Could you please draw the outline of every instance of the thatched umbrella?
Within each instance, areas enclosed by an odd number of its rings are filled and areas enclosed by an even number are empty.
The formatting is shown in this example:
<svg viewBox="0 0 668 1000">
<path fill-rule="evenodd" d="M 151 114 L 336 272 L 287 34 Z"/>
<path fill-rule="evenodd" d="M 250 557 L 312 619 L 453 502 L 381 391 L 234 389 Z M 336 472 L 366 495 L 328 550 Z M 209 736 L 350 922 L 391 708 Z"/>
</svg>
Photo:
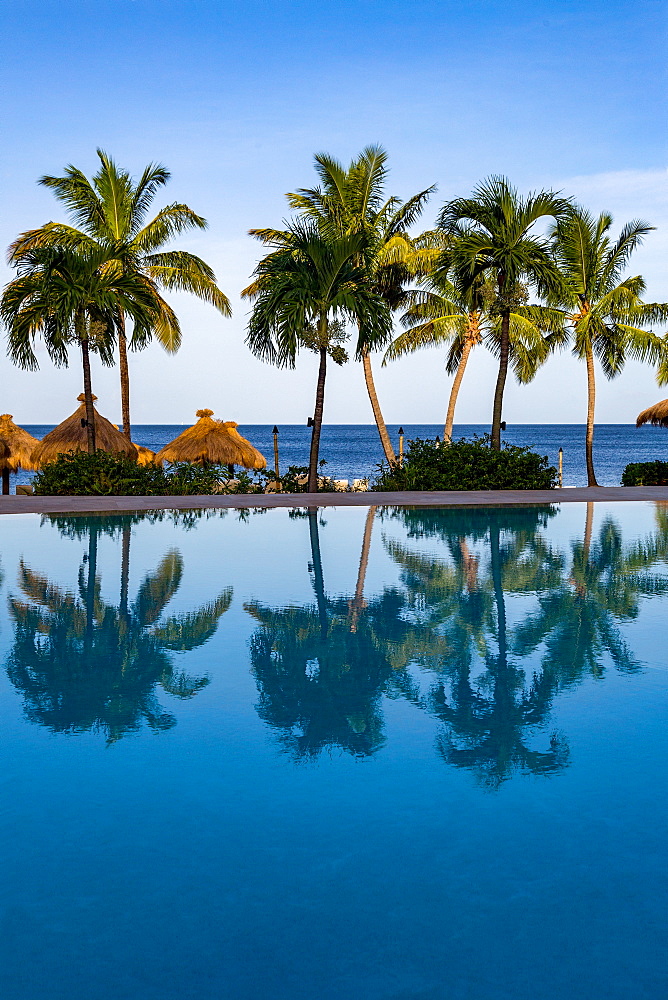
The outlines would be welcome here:
<svg viewBox="0 0 668 1000">
<path fill-rule="evenodd" d="M 213 411 L 209 409 L 197 410 L 198 422 L 186 430 L 159 451 L 155 457 L 156 463 L 167 462 L 190 462 L 205 465 L 239 465 L 249 468 L 263 468 L 266 464 L 265 458 L 234 430 L 237 425 L 232 422 L 228 424 L 213 419 Z"/>
<path fill-rule="evenodd" d="M 643 411 L 638 415 L 635 426 L 639 427 L 644 424 L 649 423 L 654 426 L 668 427 L 668 399 L 664 399 Z"/>
<path fill-rule="evenodd" d="M 239 452 L 242 456 L 242 460 L 234 462 L 247 468 L 256 469 L 261 469 L 266 467 L 267 463 L 265 457 L 246 439 L 237 430 L 238 424 L 233 421 L 226 421 L 222 424 L 239 447 Z"/>
<path fill-rule="evenodd" d="M 5 495 L 9 494 L 9 474 L 17 471 L 19 467 L 32 469 L 36 467 L 31 458 L 34 448 L 39 444 L 38 440 L 22 428 L 15 424 L 11 414 L 1 414 L 0 419 L 0 467 L 2 471 L 2 493 Z"/>
<path fill-rule="evenodd" d="M 152 464 L 155 459 L 155 452 L 148 448 L 135 443 L 134 446 L 137 452 L 137 463 L 141 466 L 146 466 Z"/>
<path fill-rule="evenodd" d="M 89 450 L 86 423 L 85 397 L 83 393 L 77 397 L 81 404 L 76 411 L 45 436 L 32 452 L 32 459 L 35 464 L 40 465 L 56 460 L 59 454 Z M 136 460 L 137 451 L 134 445 L 108 420 L 102 416 L 94 408 L 96 450 L 123 454 Z M 93 402 L 98 398 L 93 395 Z"/>
</svg>

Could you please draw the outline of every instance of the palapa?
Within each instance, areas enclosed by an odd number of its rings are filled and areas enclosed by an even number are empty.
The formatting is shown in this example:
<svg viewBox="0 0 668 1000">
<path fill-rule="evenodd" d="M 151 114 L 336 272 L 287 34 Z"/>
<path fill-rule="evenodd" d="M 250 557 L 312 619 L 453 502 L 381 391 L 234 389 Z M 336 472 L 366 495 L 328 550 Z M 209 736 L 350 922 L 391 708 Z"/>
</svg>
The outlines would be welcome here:
<svg viewBox="0 0 668 1000">
<path fill-rule="evenodd" d="M 154 463 L 155 457 L 155 452 L 148 448 L 134 443 L 137 454 L 137 463 L 141 466 L 146 466 Z"/>
<path fill-rule="evenodd" d="M 88 448 L 86 421 L 85 397 L 83 393 L 77 397 L 81 404 L 77 410 L 44 437 L 33 450 L 32 459 L 39 466 L 57 459 L 58 455 L 70 452 L 86 452 Z M 137 451 L 134 444 L 127 439 L 115 426 L 94 408 L 96 450 L 122 454 L 134 459 L 137 459 Z M 93 394 L 93 402 L 98 398 Z"/>
<path fill-rule="evenodd" d="M 236 432 L 232 433 L 236 426 L 232 421 L 229 426 L 219 420 L 213 420 L 213 411 L 208 409 L 197 410 L 198 422 L 183 432 L 159 451 L 154 458 L 156 463 L 167 462 L 171 463 L 188 462 L 204 465 L 238 465 L 249 468 L 263 468 L 266 464 L 265 459 L 253 446 Z"/>
<path fill-rule="evenodd" d="M 13 472 L 17 471 L 19 467 L 32 470 L 36 467 L 31 458 L 34 448 L 39 444 L 38 440 L 21 427 L 15 424 L 11 414 L 1 414 L 0 419 L 0 437 L 6 444 L 9 450 L 9 455 L 0 459 L 0 464 L 5 465 Z"/>
<path fill-rule="evenodd" d="M 237 444 L 243 457 L 243 461 L 238 461 L 234 463 L 253 469 L 261 469 L 266 467 L 267 463 L 265 457 L 246 439 L 237 430 L 238 424 L 233 421 L 225 421 L 223 425 Z"/>
<path fill-rule="evenodd" d="M 9 479 L 10 473 L 14 473 L 21 467 L 27 469 L 35 468 L 32 458 L 32 452 L 39 442 L 23 428 L 15 424 L 11 414 L 1 414 L 0 419 L 0 469 L 2 473 L 2 491 L 6 496 L 9 492 Z"/>
<path fill-rule="evenodd" d="M 643 411 L 638 415 L 635 426 L 639 427 L 647 423 L 656 426 L 668 427 L 668 399 L 664 399 Z"/>
</svg>

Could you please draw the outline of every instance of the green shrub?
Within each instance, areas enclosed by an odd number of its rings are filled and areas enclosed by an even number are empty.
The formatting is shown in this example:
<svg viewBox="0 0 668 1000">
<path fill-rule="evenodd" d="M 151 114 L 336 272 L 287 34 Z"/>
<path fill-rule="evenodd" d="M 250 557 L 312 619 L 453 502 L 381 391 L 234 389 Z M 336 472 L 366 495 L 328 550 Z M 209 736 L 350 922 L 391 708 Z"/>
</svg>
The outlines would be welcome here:
<svg viewBox="0 0 668 1000">
<path fill-rule="evenodd" d="M 220 485 L 225 475 L 219 466 L 209 466 L 205 467 L 191 463 L 179 463 L 171 466 L 164 474 L 166 480 L 163 495 L 181 496 L 194 495 L 211 495 L 221 492 Z"/>
<path fill-rule="evenodd" d="M 187 463 L 175 465 L 166 470 L 152 464 L 141 466 L 126 456 L 99 451 L 92 455 L 85 452 L 61 454 L 54 462 L 46 464 L 37 472 L 34 481 L 34 491 L 36 495 L 59 496 L 158 496 L 207 495 L 219 492 L 219 484 L 223 474 L 219 467 L 205 468 Z"/>
<path fill-rule="evenodd" d="M 34 481 L 35 495 L 58 496 L 176 496 L 226 494 L 260 494 L 274 486 L 274 471 L 265 469 L 252 473 L 242 469 L 230 475 L 227 466 L 202 466 L 189 463 L 173 464 L 166 469 L 150 464 L 142 467 L 126 456 L 99 451 L 92 455 L 85 452 L 61 454 L 54 462 L 46 464 L 37 472 Z M 297 493 L 306 492 L 307 467 L 290 466 L 281 477 L 281 492 Z M 332 492 L 334 488 L 332 479 L 320 476 L 319 492 Z"/>
<path fill-rule="evenodd" d="M 228 494 L 244 494 L 263 493 L 268 490 L 273 491 L 275 484 L 275 475 L 272 469 L 262 469 L 252 474 L 244 470 L 238 473 L 233 477 L 223 476 L 223 483 L 222 492 Z M 307 493 L 308 466 L 290 466 L 280 475 L 281 493 Z M 322 474 L 322 469 L 326 464 L 326 460 L 320 460 L 320 466 L 319 483 L 317 492 L 335 492 L 333 479 Z"/>
<path fill-rule="evenodd" d="M 557 487 L 558 477 L 556 468 L 549 466 L 547 457 L 539 455 L 528 448 L 504 443 L 501 451 L 491 450 L 489 434 L 469 440 L 463 438 L 446 446 L 438 441 L 417 439 L 409 441 L 402 468 L 384 464 L 380 466 L 378 478 L 372 485 L 372 489 L 380 491 L 492 490 L 517 489 L 551 489 Z"/>
<path fill-rule="evenodd" d="M 622 473 L 621 486 L 663 486 L 668 485 L 668 462 L 658 460 L 650 462 L 628 464 Z"/>
</svg>

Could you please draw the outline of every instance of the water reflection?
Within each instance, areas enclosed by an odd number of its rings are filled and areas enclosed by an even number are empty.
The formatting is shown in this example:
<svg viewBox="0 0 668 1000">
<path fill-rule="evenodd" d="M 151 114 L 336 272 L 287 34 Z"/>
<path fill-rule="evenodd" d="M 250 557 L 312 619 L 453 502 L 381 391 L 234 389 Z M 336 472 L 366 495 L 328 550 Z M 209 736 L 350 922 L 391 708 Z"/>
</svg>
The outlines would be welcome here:
<svg viewBox="0 0 668 1000">
<path fill-rule="evenodd" d="M 384 548 L 400 571 L 400 586 L 388 587 L 368 599 L 363 595 L 375 509 L 371 507 L 366 521 L 354 594 L 349 598 L 327 597 L 316 512 L 308 513 L 313 601 L 305 605 L 272 608 L 255 601 L 244 606 L 260 625 L 250 640 L 251 661 L 260 696 L 257 711 L 296 758 L 335 748 L 358 755 L 375 754 L 384 743 L 383 696 L 405 699 L 443 724 L 436 738 L 437 754 L 450 765 L 471 771 L 482 785 L 493 789 L 516 773 L 552 775 L 569 764 L 568 738 L 551 724 L 551 711 L 556 694 L 590 675 L 601 676 L 606 662 L 622 671 L 638 670 L 640 665 L 623 638 L 622 626 L 638 615 L 640 599 L 667 594 L 668 580 L 656 567 L 668 559 L 668 515 L 658 507 L 656 531 L 641 542 L 625 545 L 619 527 L 608 516 L 593 539 L 593 505 L 588 505 L 581 540 L 574 541 L 567 555 L 549 543 L 545 530 L 558 511 L 553 507 L 442 510 L 400 509 L 381 512 L 382 521 L 404 527 L 405 540 L 384 536 Z M 426 553 L 411 541 L 426 539 L 438 550 Z"/>
<path fill-rule="evenodd" d="M 620 530 L 611 518 L 606 518 L 593 541 L 593 504 L 588 504 L 583 539 L 572 544 L 569 565 L 556 587 L 539 597 L 539 610 L 528 617 L 517 629 L 514 638 L 514 647 L 519 656 L 526 657 L 544 643 L 545 650 L 541 663 L 541 673 L 554 691 L 575 684 L 588 674 L 598 677 L 603 675 L 606 655 L 618 670 L 629 672 L 638 670 L 641 665 L 623 638 L 619 625 L 637 618 L 640 598 L 668 594 L 668 581 L 665 576 L 650 572 L 650 568 L 668 557 L 668 534 L 665 511 L 659 508 L 657 515 L 657 532 L 644 541 L 631 546 L 624 546 Z"/>
<path fill-rule="evenodd" d="M 407 597 L 397 588 L 387 588 L 367 602 L 364 597 L 364 585 L 373 517 L 373 508 L 367 517 L 355 595 L 350 598 L 327 598 L 320 548 L 318 515 L 314 510 L 307 514 L 312 557 L 310 567 L 315 603 L 283 608 L 272 608 L 255 601 L 245 603 L 246 610 L 260 625 L 250 640 L 251 662 L 260 697 L 257 709 L 261 718 L 277 730 L 283 747 L 298 758 L 314 756 L 326 749 L 338 748 L 360 757 L 375 753 L 384 743 L 384 727 L 380 703 L 382 695 L 411 697 L 414 687 L 405 667 L 416 649 L 435 657 L 444 654 L 447 645 L 439 635 L 406 617 Z"/>
<path fill-rule="evenodd" d="M 349 589 L 333 596 L 327 588 L 328 568 L 321 549 L 322 523 L 316 510 L 290 512 L 310 545 L 310 598 L 289 606 L 268 604 L 259 597 L 243 604 L 252 621 L 250 665 L 257 690 L 256 712 L 275 734 L 283 750 L 297 761 L 335 751 L 366 758 L 379 752 L 387 740 L 387 699 L 403 702 L 408 711 L 436 721 L 435 751 L 441 761 L 471 773 L 484 787 L 494 789 L 516 774 L 551 776 L 567 766 L 571 756 L 567 736 L 555 724 L 553 711 L 558 693 L 613 669 L 632 674 L 642 667 L 628 640 L 628 626 L 639 614 L 642 601 L 668 595 L 668 507 L 657 505 L 655 527 L 645 538 L 626 543 L 616 520 L 608 515 L 594 526 L 594 504 L 584 510 L 580 537 L 561 547 L 554 543 L 550 526 L 559 511 L 550 505 L 525 508 L 369 509 L 349 569 Z M 23 697 L 26 716 L 56 732 L 100 731 L 110 742 L 146 726 L 158 732 L 175 725 L 175 715 L 159 703 L 158 688 L 180 699 L 191 698 L 208 683 L 207 676 L 184 671 L 180 656 L 210 640 L 233 595 L 230 587 L 190 614 L 168 615 L 168 605 L 182 584 L 183 558 L 172 547 L 145 576 L 135 593 L 130 594 L 131 533 L 138 522 L 170 518 L 185 531 L 218 512 L 158 512 L 154 514 L 48 518 L 61 534 L 86 544 L 76 588 L 67 591 L 26 561 L 19 563 L 18 590 L 9 600 L 15 636 L 7 665 L 9 678 Z M 103 533 L 118 540 L 117 601 L 104 598 L 98 565 L 98 541 Z M 390 582 L 371 588 L 367 583 L 369 563 L 382 556 L 389 565 Z M 272 569 L 265 551 L 254 548 L 250 523 L 235 526 L 259 565 Z"/>
<path fill-rule="evenodd" d="M 175 726 L 176 718 L 158 702 L 156 686 L 181 699 L 191 698 L 209 682 L 207 676 L 192 676 L 176 665 L 174 654 L 190 651 L 208 640 L 231 602 L 232 590 L 228 588 L 209 603 L 189 614 L 165 616 L 165 609 L 181 585 L 184 561 L 176 548 L 167 552 L 154 570 L 146 574 L 132 602 L 129 598 L 131 528 L 142 515 L 124 515 L 112 518 L 56 517 L 50 519 L 64 536 L 87 539 L 87 547 L 79 571 L 77 592 L 67 591 L 21 561 L 17 578 L 22 597 L 11 596 L 9 604 L 16 637 L 7 664 L 8 677 L 23 696 L 26 716 L 56 732 L 100 731 L 111 743 L 145 725 L 158 732 Z M 118 605 L 109 603 L 101 597 L 101 581 L 97 568 L 99 535 L 121 536 L 121 557 Z"/>
<path fill-rule="evenodd" d="M 539 531 L 556 512 L 550 508 L 512 508 L 493 514 L 478 510 L 459 511 L 454 516 L 435 520 L 432 512 L 406 511 L 402 516 L 410 537 L 439 537 L 449 554 L 448 561 L 410 551 L 406 546 L 386 542 L 391 557 L 402 567 L 402 578 L 414 603 L 421 602 L 430 620 L 441 628 L 451 646 L 422 705 L 447 725 L 437 738 L 438 751 L 449 764 L 473 770 L 483 784 L 495 787 L 517 770 L 545 775 L 564 767 L 568 760 L 568 746 L 559 733 L 550 734 L 544 750 L 526 745 L 548 717 L 552 691 L 535 675 L 528 680 L 523 668 L 511 652 L 506 602 L 509 595 L 529 595 L 558 585 L 561 577 L 561 559 L 547 545 Z M 471 554 L 470 544 L 485 541 L 484 558 Z"/>
</svg>

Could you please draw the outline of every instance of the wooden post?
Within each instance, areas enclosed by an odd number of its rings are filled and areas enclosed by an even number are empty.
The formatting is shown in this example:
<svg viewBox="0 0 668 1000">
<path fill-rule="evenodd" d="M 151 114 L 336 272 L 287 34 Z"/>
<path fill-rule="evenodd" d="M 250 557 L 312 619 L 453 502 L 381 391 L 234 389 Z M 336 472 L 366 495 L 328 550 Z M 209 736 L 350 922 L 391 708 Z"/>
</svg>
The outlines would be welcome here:
<svg viewBox="0 0 668 1000">
<path fill-rule="evenodd" d="M 280 490 L 279 463 L 278 437 L 279 433 L 278 426 L 274 425 L 273 430 L 274 457 L 275 483 L 276 490 Z"/>
<path fill-rule="evenodd" d="M 399 436 L 399 465 L 401 469 L 403 466 L 403 461 L 404 439 L 404 431 L 403 427 L 400 427 L 398 432 Z"/>
<path fill-rule="evenodd" d="M 561 446 L 559 449 L 559 457 L 558 466 L 559 464 L 558 476 L 559 488 L 563 488 L 563 449 Z"/>
</svg>

